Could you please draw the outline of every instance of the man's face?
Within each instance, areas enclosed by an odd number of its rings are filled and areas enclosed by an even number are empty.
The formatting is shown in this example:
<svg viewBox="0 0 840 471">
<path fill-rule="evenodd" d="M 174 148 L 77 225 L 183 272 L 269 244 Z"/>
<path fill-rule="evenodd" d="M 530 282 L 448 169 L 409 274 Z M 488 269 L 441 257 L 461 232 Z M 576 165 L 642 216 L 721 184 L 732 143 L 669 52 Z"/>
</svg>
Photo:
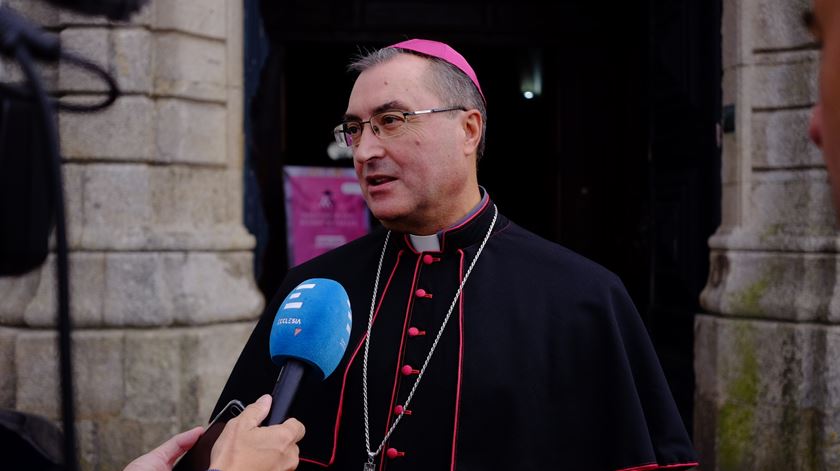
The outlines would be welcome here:
<svg viewBox="0 0 840 471">
<path fill-rule="evenodd" d="M 388 228 L 418 234 L 429 234 L 453 224 L 478 202 L 474 150 L 476 144 L 471 144 L 469 123 L 477 112 L 451 111 L 408 117 L 401 135 L 384 139 L 374 134 L 368 124 L 364 125 L 358 145 L 353 149 L 355 169 L 366 201 L 373 214 Z M 366 121 L 374 114 L 384 111 L 413 111 L 447 107 L 458 104 L 446 103 L 426 87 L 428 60 L 416 56 L 401 54 L 385 63 L 373 67 L 360 74 L 350 94 L 346 117 Z"/>
<path fill-rule="evenodd" d="M 821 62 L 819 76 L 819 104 L 814 107 L 811 123 L 810 134 L 815 143 L 821 147 L 832 185 L 832 193 L 835 210 L 840 220 L 840 0 L 813 0 L 813 20 L 810 26 L 816 40 L 822 44 Z"/>
</svg>

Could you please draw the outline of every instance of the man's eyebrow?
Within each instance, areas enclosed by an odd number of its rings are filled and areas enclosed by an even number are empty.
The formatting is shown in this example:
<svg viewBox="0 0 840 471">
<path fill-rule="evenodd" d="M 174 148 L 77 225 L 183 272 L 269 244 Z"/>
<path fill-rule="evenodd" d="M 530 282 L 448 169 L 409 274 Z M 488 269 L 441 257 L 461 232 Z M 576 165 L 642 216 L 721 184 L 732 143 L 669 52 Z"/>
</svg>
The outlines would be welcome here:
<svg viewBox="0 0 840 471">
<path fill-rule="evenodd" d="M 374 109 L 372 114 L 376 114 L 387 111 L 398 110 L 403 110 L 407 109 L 406 105 L 398 100 L 393 100 L 378 106 Z M 343 121 L 363 121 L 359 116 L 349 113 L 345 113 L 343 117 Z"/>
<path fill-rule="evenodd" d="M 386 111 L 398 110 L 402 110 L 406 109 L 406 105 L 398 101 L 393 100 L 379 106 L 374 109 L 374 114 L 379 113 Z"/>
</svg>

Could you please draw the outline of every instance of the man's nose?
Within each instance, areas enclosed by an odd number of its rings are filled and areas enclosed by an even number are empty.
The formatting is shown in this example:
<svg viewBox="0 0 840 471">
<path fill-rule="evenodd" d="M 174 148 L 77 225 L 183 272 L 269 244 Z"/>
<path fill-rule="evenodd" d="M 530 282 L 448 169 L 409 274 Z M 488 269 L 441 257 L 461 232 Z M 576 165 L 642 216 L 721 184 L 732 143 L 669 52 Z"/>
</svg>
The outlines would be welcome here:
<svg viewBox="0 0 840 471">
<path fill-rule="evenodd" d="M 809 127 L 809 135 L 811 139 L 817 146 L 822 147 L 822 111 L 821 104 L 817 103 L 812 109 L 811 117 Z"/>
<path fill-rule="evenodd" d="M 381 156 L 382 152 L 381 140 L 373 131 L 372 127 L 365 132 L 364 127 L 358 139 L 358 144 L 353 147 L 353 156 L 355 161 L 359 163 L 364 163 L 371 159 Z"/>
</svg>

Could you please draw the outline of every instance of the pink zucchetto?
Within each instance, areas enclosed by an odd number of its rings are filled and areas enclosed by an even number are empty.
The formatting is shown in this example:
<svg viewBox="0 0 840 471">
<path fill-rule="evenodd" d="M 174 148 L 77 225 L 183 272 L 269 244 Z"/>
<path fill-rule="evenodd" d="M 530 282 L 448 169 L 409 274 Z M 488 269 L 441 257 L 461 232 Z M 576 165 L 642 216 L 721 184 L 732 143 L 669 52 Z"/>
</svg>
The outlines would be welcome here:
<svg viewBox="0 0 840 471">
<path fill-rule="evenodd" d="M 420 39 L 411 39 L 387 47 L 409 50 L 441 59 L 453 65 L 466 74 L 472 81 L 485 101 L 484 95 L 479 84 L 476 74 L 464 57 L 450 46 L 444 43 L 436 41 Z"/>
</svg>

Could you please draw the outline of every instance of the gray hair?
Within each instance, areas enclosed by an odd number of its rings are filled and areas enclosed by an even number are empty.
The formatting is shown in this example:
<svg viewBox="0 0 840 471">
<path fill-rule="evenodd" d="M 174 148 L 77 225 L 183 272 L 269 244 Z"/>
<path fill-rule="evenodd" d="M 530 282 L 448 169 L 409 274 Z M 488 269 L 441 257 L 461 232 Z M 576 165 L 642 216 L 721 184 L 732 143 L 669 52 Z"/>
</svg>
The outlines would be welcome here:
<svg viewBox="0 0 840 471">
<path fill-rule="evenodd" d="M 447 103 L 441 105 L 454 107 L 462 106 L 468 109 L 475 109 L 479 111 L 482 117 L 481 139 L 477 148 L 477 159 L 480 160 L 485 151 L 487 113 L 484 99 L 476 86 L 468 76 L 459 69 L 445 60 L 408 50 L 390 47 L 367 52 L 360 52 L 348 66 L 348 70 L 360 73 L 372 67 L 386 62 L 401 54 L 410 54 L 425 58 L 429 61 L 432 80 L 429 86 L 436 95 Z"/>
</svg>

